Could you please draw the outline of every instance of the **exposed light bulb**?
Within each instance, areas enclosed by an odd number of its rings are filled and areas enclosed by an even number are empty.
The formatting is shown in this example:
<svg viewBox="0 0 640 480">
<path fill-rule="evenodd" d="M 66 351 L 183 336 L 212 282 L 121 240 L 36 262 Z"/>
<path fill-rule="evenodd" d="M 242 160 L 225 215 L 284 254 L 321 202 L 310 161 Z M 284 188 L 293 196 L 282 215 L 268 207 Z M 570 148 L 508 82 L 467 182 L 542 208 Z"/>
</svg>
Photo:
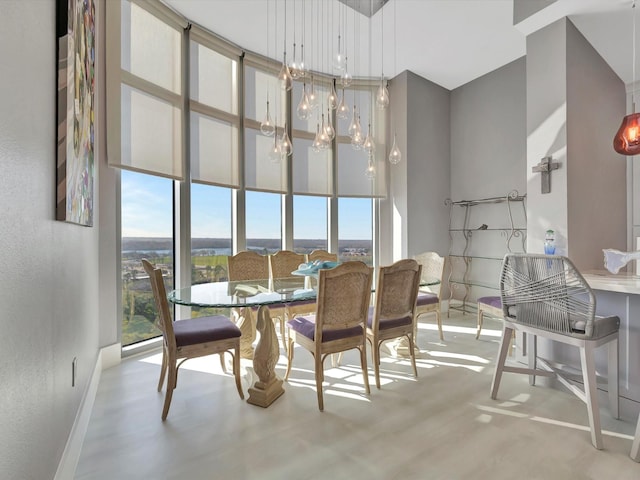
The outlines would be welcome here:
<svg viewBox="0 0 640 480">
<path fill-rule="evenodd" d="M 277 136 L 277 134 L 274 138 L 274 141 L 268 155 L 269 158 L 272 163 L 279 163 L 281 160 L 282 154 L 281 149 L 280 142 Z"/>
<path fill-rule="evenodd" d="M 320 147 L 321 143 L 320 138 L 320 126 L 321 125 L 317 124 L 316 133 L 316 135 L 312 143 L 312 150 L 316 153 L 320 152 L 321 148 Z"/>
<path fill-rule="evenodd" d="M 308 97 L 306 91 L 306 83 L 303 87 L 302 95 L 296 111 L 297 115 L 300 120 L 305 120 L 309 119 L 310 109 Z"/>
<path fill-rule="evenodd" d="M 367 167 L 365 171 L 365 176 L 369 179 L 374 179 L 376 175 L 376 170 L 375 165 L 373 161 L 373 157 L 369 156 Z"/>
<path fill-rule="evenodd" d="M 291 155 L 293 150 L 291 142 L 288 136 L 287 129 L 287 125 L 285 122 L 285 124 L 282 136 L 280 142 L 280 147 L 282 154 L 283 158 L 285 156 L 289 156 Z"/>
<path fill-rule="evenodd" d="M 325 132 L 327 135 L 330 141 L 334 139 L 335 137 L 335 129 L 334 129 L 329 111 L 328 110 L 327 119 L 327 123 L 325 127 Z"/>
<path fill-rule="evenodd" d="M 312 110 L 316 108 L 318 105 L 318 96 L 315 90 L 315 86 L 313 76 L 311 78 L 311 88 L 308 94 L 308 99 L 309 105 Z"/>
<path fill-rule="evenodd" d="M 291 90 L 293 85 L 293 79 L 289 67 L 286 63 L 286 54 L 285 57 L 285 62 L 283 62 L 281 69 L 279 73 L 278 78 L 280 82 L 281 88 L 286 91 Z"/>
<path fill-rule="evenodd" d="M 260 126 L 261 133 L 266 136 L 270 136 L 274 135 L 275 129 L 271 116 L 270 115 L 269 102 L 267 99 L 267 106 L 265 116 Z"/>
<path fill-rule="evenodd" d="M 399 163 L 401 161 L 402 157 L 401 151 L 397 145 L 396 136 L 395 132 L 394 134 L 394 138 L 391 150 L 388 158 L 390 163 L 394 165 Z"/>
<path fill-rule="evenodd" d="M 329 94 L 327 98 L 327 103 L 328 107 L 332 110 L 336 109 L 338 105 L 338 97 L 335 88 L 335 86 L 332 81 L 331 88 Z"/>
<path fill-rule="evenodd" d="M 358 123 L 356 108 L 356 106 L 354 103 L 352 119 L 348 128 L 348 135 L 352 138 L 357 129 Z"/>
<path fill-rule="evenodd" d="M 344 87 L 348 87 L 352 84 L 353 80 L 353 79 L 352 75 L 348 72 L 348 65 L 347 58 L 345 55 L 345 63 L 343 71 L 340 78 L 341 85 Z"/>
<path fill-rule="evenodd" d="M 383 79 L 381 79 L 380 85 L 377 91 L 376 96 L 376 103 L 379 108 L 383 109 L 388 107 L 389 103 L 389 98 L 388 91 Z"/>
<path fill-rule="evenodd" d="M 334 68 L 338 70 L 344 70 L 346 62 L 346 55 L 342 52 L 341 43 L 341 37 L 342 36 L 338 35 L 338 50 L 335 56 L 334 57 Z"/>
<path fill-rule="evenodd" d="M 363 150 L 370 154 L 374 152 L 375 150 L 375 144 L 371 136 L 371 126 L 369 123 L 368 127 L 368 131 L 362 145 Z"/>
<path fill-rule="evenodd" d="M 342 94 L 340 102 L 336 110 L 336 114 L 339 119 L 344 120 L 348 119 L 349 112 L 349 108 L 346 104 L 344 100 L 345 100 L 344 87 L 342 90 Z"/>
</svg>

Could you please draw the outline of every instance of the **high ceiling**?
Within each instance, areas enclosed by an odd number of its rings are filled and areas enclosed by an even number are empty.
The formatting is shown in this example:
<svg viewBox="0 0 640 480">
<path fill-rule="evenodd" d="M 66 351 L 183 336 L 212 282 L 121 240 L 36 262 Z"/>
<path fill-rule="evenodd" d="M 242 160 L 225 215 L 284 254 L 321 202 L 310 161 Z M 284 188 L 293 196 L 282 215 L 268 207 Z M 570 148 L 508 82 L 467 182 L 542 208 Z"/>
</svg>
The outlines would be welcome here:
<svg viewBox="0 0 640 480">
<path fill-rule="evenodd" d="M 380 76 L 383 58 L 385 77 L 391 77 L 405 70 L 409 70 L 448 89 L 453 89 L 526 54 L 526 35 L 567 15 L 625 83 L 632 83 L 632 34 L 633 30 L 631 0 L 559 0 L 521 23 L 513 25 L 513 0 L 390 0 L 370 18 L 357 13 L 337 0 L 287 0 L 287 53 L 289 61 L 293 55 L 293 39 L 295 34 L 299 58 L 301 42 L 305 45 L 305 61 L 312 69 L 337 74 L 331 67 L 332 52 L 337 51 L 338 31 L 343 32 L 341 42 L 346 44 L 350 72 L 355 76 Z M 281 60 L 284 47 L 284 0 L 163 0 L 169 5 L 192 21 L 214 32 L 247 50 Z M 640 19 L 638 19 L 638 36 L 640 40 Z M 370 0 L 355 0 L 366 4 Z"/>
</svg>

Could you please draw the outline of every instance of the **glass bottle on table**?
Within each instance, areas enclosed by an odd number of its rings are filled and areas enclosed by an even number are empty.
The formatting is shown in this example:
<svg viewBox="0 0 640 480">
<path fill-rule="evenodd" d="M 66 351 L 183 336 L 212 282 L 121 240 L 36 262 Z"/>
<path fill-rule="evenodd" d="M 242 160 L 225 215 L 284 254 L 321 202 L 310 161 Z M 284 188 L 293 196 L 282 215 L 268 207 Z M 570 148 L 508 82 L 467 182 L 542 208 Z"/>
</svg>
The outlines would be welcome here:
<svg viewBox="0 0 640 480">
<path fill-rule="evenodd" d="M 545 234 L 544 249 L 544 253 L 548 255 L 554 255 L 555 253 L 555 234 L 553 230 L 552 229 L 548 229 Z"/>
</svg>

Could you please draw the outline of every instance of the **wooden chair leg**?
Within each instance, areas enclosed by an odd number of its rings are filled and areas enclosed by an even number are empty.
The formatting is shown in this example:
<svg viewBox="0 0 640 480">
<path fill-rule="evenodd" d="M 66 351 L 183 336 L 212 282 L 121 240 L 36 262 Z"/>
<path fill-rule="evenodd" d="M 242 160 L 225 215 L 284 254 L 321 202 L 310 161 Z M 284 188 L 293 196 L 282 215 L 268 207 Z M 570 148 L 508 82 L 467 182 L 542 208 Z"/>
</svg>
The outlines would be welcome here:
<svg viewBox="0 0 640 480">
<path fill-rule="evenodd" d="M 368 377 L 368 372 L 366 356 L 366 339 L 364 343 L 359 349 L 360 351 L 361 362 L 361 366 L 363 377 L 363 382 L 364 380 L 366 394 L 369 395 L 370 393 L 370 387 Z"/>
<path fill-rule="evenodd" d="M 584 382 L 585 396 L 587 406 L 589 422 L 591 431 L 591 440 L 594 447 L 599 450 L 603 448 L 600 420 L 600 416 L 597 399 L 597 389 L 594 356 L 594 348 L 588 343 L 584 346 L 580 347 L 580 351 L 582 370 Z"/>
<path fill-rule="evenodd" d="M 323 363 L 320 355 L 314 355 L 315 369 L 316 386 L 317 390 L 317 395 L 319 410 L 322 411 L 324 410 L 323 397 L 322 385 L 323 381 Z"/>
<path fill-rule="evenodd" d="M 609 405 L 611 413 L 614 418 L 619 419 L 619 374 L 618 370 L 619 366 L 619 344 L 618 339 L 613 340 L 615 341 L 609 342 L 608 349 L 608 383 Z"/>
<path fill-rule="evenodd" d="M 162 415 L 162 421 L 166 420 L 170 406 L 173 392 L 174 388 L 175 390 L 177 375 L 177 367 L 175 361 L 169 362 L 167 377 L 167 384 L 165 398 Z"/>
<path fill-rule="evenodd" d="M 414 341 L 413 337 L 409 334 L 409 339 L 410 353 L 413 371 L 414 372 L 414 376 L 417 378 L 418 375 L 417 370 L 415 354 L 414 345 Z"/>
<path fill-rule="evenodd" d="M 442 325 L 441 312 L 440 307 L 439 305 L 436 311 L 436 316 L 439 333 L 439 337 L 441 341 L 444 341 L 444 338 Z"/>
<path fill-rule="evenodd" d="M 372 355 L 372 363 L 373 361 L 375 379 L 377 388 L 380 389 L 380 372 L 379 374 L 380 366 L 380 352 L 381 342 L 378 341 L 377 338 L 374 338 L 371 343 Z"/>
<path fill-rule="evenodd" d="M 288 358 L 287 368 L 284 379 L 285 381 L 288 380 L 288 379 L 291 369 L 294 353 L 294 346 L 293 344 L 294 342 L 290 334 L 289 335 L 288 342 L 288 346 L 286 350 L 287 352 L 287 360 Z"/>
<path fill-rule="evenodd" d="M 476 339 L 479 339 L 483 323 L 483 312 L 482 308 L 478 305 L 477 316 L 477 326 Z"/>
<path fill-rule="evenodd" d="M 238 344 L 235 348 L 232 354 L 233 358 L 233 371 L 235 379 L 237 389 L 241 399 L 244 399 L 243 389 L 242 388 L 240 374 L 240 360 L 239 341 Z M 222 354 L 221 357 L 222 359 Z"/>
<path fill-rule="evenodd" d="M 163 345 L 162 360 L 160 376 L 157 388 L 157 391 L 160 392 L 164 383 L 164 381 L 168 365 L 166 349 Z"/>
<path fill-rule="evenodd" d="M 493 378 L 492 380 L 490 398 L 492 399 L 496 399 L 506 359 L 509 349 L 509 340 L 512 334 L 513 330 L 505 325 L 503 327 L 503 336 L 499 348 Z"/>
<path fill-rule="evenodd" d="M 225 353 L 227 352 L 221 352 L 219 355 L 220 362 L 221 366 L 222 369 L 225 374 L 227 373 L 227 370 L 225 362 Z"/>
<path fill-rule="evenodd" d="M 639 416 L 634 439 L 632 445 L 630 456 L 635 462 L 640 462 L 640 414 Z"/>
</svg>

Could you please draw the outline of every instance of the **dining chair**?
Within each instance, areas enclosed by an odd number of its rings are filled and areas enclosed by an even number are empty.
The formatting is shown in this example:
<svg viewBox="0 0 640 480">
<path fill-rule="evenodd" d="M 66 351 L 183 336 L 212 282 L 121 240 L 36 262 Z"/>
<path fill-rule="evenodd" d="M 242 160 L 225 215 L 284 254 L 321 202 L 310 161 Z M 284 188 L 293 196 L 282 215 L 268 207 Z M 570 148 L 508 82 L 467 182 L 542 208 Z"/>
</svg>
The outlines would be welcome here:
<svg viewBox="0 0 640 480">
<path fill-rule="evenodd" d="M 271 281 L 273 285 L 273 290 L 280 291 L 302 289 L 306 286 L 304 277 L 293 277 L 292 272 L 298 269 L 301 264 L 306 263 L 306 258 L 304 254 L 299 254 L 289 250 L 282 250 L 269 255 Z M 279 320 L 280 330 L 282 340 L 285 351 L 289 347 L 286 339 L 285 324 L 286 320 L 294 316 L 314 312 L 316 303 L 312 300 L 299 302 L 278 304 L 270 306 L 270 312 L 274 321 Z"/>
<path fill-rule="evenodd" d="M 380 347 L 383 342 L 388 340 L 405 337 L 408 339 L 409 349 L 414 376 L 417 376 L 414 346 L 414 341 L 416 314 L 416 303 L 422 268 L 415 259 L 403 259 L 389 266 L 380 267 L 378 274 L 375 292 L 375 305 L 369 308 L 369 312 L 367 324 L 367 338 L 371 345 L 376 383 L 376 387 L 380 389 Z"/>
<path fill-rule="evenodd" d="M 421 277 L 425 279 L 437 279 L 441 282 L 437 285 L 420 287 L 417 299 L 416 321 L 415 323 L 414 340 L 417 340 L 417 326 L 419 317 L 428 314 L 435 313 L 439 334 L 440 341 L 444 341 L 441 316 L 441 299 L 440 294 L 445 268 L 446 259 L 435 252 L 424 252 L 413 257 L 422 267 Z"/>
<path fill-rule="evenodd" d="M 307 261 L 312 262 L 317 260 L 326 261 L 338 262 L 338 255 L 335 253 L 331 253 L 325 250 L 317 249 L 307 254 Z"/>
<path fill-rule="evenodd" d="M 503 371 L 530 375 L 530 385 L 535 385 L 535 377 L 539 375 L 555 377 L 572 392 L 586 403 L 592 443 L 598 450 L 603 448 L 598 403 L 594 351 L 599 346 L 608 345 L 608 383 L 609 405 L 613 417 L 618 418 L 618 334 L 620 321 L 617 316 L 599 317 L 595 315 L 596 300 L 592 290 L 570 260 L 566 257 L 535 254 L 507 254 L 504 259 L 501 272 L 500 285 L 503 313 L 503 334 L 498 353 L 491 389 L 491 398 L 496 399 Z M 580 389 L 568 380 L 545 360 L 537 357 L 537 336 L 579 347 L 584 388 Z M 504 365 L 514 331 L 527 333 L 528 368 Z"/>
<path fill-rule="evenodd" d="M 158 313 L 157 322 L 159 328 L 163 334 L 163 347 L 162 360 L 158 391 L 161 391 L 166 375 L 167 381 L 165 399 L 162 414 L 162 421 L 166 419 L 169 410 L 174 389 L 176 389 L 178 369 L 187 359 L 216 354 L 224 355 L 228 351 L 233 357 L 233 373 L 240 398 L 244 398 L 240 376 L 240 329 L 227 317 L 218 315 L 173 321 L 162 276 L 162 270 L 157 268 L 146 259 L 142 259 L 142 264 L 149 277 Z"/>
<path fill-rule="evenodd" d="M 260 280 L 265 280 L 269 278 L 269 257 L 253 251 L 242 251 L 234 255 L 228 257 L 228 275 L 229 281 Z"/>
<path fill-rule="evenodd" d="M 320 269 L 316 310 L 314 315 L 297 316 L 287 322 L 289 337 L 287 370 L 285 376 L 285 382 L 290 375 L 294 353 L 294 343 L 299 345 L 313 354 L 318 406 L 320 411 L 324 410 L 322 385 L 324 380 L 324 360 L 329 355 L 357 348 L 360 353 L 361 366 L 366 395 L 370 394 L 367 369 L 366 350 L 366 331 L 373 273 L 373 269 L 360 261 L 348 261 L 332 269 Z"/>
</svg>

